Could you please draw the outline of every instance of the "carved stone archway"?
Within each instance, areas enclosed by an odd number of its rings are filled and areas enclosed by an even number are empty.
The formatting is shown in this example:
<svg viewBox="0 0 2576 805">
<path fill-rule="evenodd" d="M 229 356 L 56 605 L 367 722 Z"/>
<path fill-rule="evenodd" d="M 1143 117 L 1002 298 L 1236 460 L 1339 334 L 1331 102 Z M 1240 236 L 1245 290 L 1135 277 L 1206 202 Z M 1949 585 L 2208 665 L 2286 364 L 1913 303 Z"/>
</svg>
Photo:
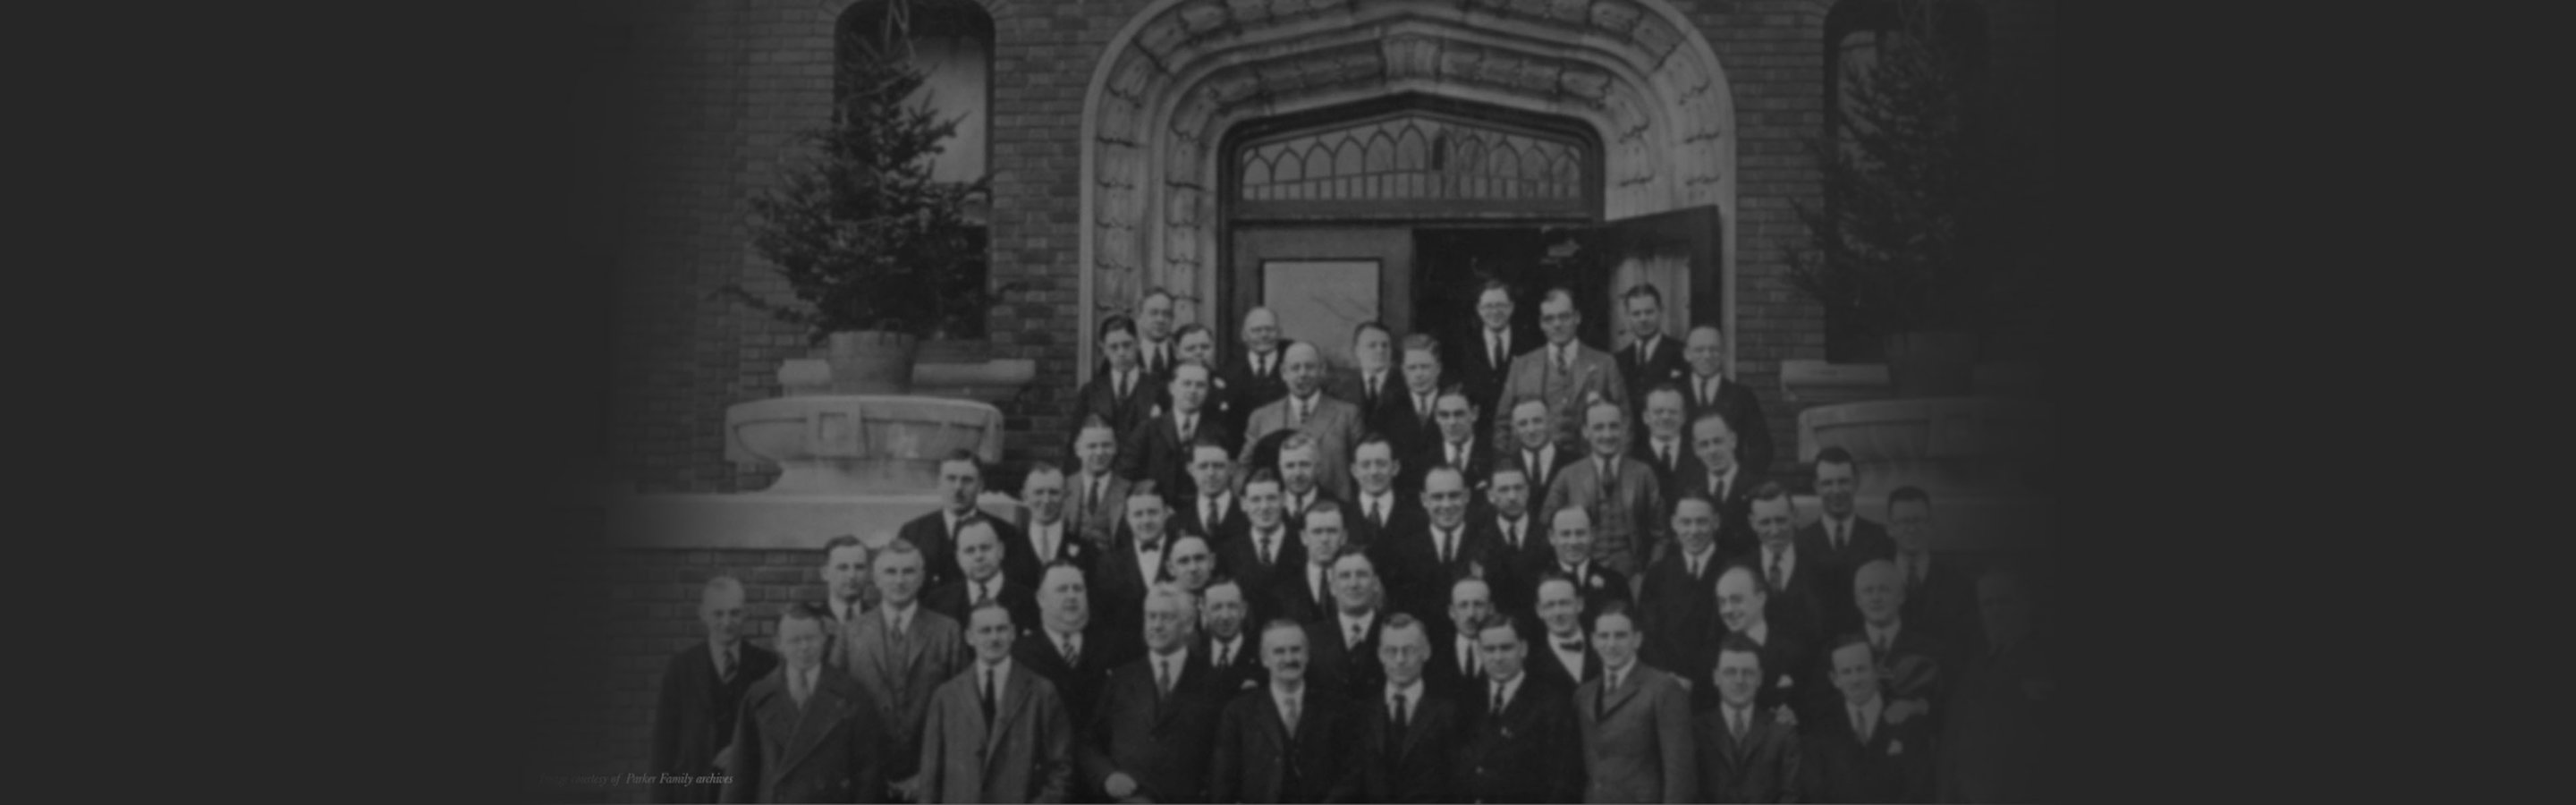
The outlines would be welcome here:
<svg viewBox="0 0 2576 805">
<path fill-rule="evenodd" d="M 1082 131 L 1079 375 L 1086 380 L 1095 360 L 1090 335 L 1101 315 L 1133 309 L 1144 290 L 1160 284 L 1179 294 L 1178 321 L 1213 321 L 1204 308 L 1216 293 L 1222 136 L 1236 123 L 1403 93 L 1418 93 L 1582 120 L 1595 128 L 1605 149 L 1603 214 L 1612 220 L 1704 204 L 1720 209 L 1722 280 L 1735 298 L 1736 161 L 1731 91 L 1714 52 L 1685 16 L 1661 0 L 1156 0 L 1110 42 L 1087 91 Z M 1731 304 L 1722 323 L 1731 353 L 1736 327 Z"/>
</svg>

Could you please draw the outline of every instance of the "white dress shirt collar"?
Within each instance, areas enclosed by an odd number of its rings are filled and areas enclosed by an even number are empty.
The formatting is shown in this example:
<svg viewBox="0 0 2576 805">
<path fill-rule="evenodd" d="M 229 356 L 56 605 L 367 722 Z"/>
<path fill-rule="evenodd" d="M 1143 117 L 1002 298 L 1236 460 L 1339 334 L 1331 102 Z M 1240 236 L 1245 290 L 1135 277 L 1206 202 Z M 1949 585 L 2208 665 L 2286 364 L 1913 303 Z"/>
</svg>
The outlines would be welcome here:
<svg viewBox="0 0 2576 805">
<path fill-rule="evenodd" d="M 1408 723 L 1414 721 L 1411 717 L 1418 712 L 1424 683 L 1423 679 L 1417 678 L 1411 684 L 1401 687 L 1394 686 L 1391 682 L 1386 685 L 1381 697 L 1383 703 L 1393 706 L 1395 696 L 1402 695 L 1405 700 L 1405 713 Z"/>
<path fill-rule="evenodd" d="M 910 633 L 909 627 L 919 607 L 918 599 L 898 609 L 890 603 L 881 608 L 888 628 L 908 634 Z"/>
</svg>

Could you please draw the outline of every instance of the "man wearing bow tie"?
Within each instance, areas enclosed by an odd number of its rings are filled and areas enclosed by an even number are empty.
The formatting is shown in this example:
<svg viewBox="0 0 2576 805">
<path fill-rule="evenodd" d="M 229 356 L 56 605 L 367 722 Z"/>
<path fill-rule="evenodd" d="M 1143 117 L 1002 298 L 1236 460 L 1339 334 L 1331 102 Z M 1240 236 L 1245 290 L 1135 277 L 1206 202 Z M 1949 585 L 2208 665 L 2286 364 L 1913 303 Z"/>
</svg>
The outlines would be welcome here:
<svg viewBox="0 0 2576 805">
<path fill-rule="evenodd" d="M 1593 617 L 1592 638 L 1602 661 L 1602 675 L 1579 685 L 1574 694 L 1575 720 L 1584 745 L 1587 803 L 1696 803 L 1699 778 L 1688 693 L 1671 674 L 1637 661 L 1638 645 L 1648 637 L 1639 630 L 1624 603 L 1613 602 Z"/>
<path fill-rule="evenodd" d="M 1682 347 L 1663 334 L 1664 317 L 1660 292 L 1652 283 L 1639 283 L 1621 294 L 1632 340 L 1617 353 L 1617 365 L 1627 384 L 1628 400 L 1641 400 L 1645 392 L 1659 385 L 1683 380 L 1688 375 Z"/>
<path fill-rule="evenodd" d="M 1585 607 L 1574 580 L 1560 574 L 1550 573 L 1540 577 L 1534 589 L 1536 619 L 1543 636 L 1528 670 L 1534 675 L 1551 680 L 1554 686 L 1569 691 L 1581 683 L 1598 677 L 1601 669 L 1600 659 L 1592 650 L 1587 637 L 1583 632 Z"/>
<path fill-rule="evenodd" d="M 1607 401 L 1624 409 L 1629 399 L 1624 378 L 1612 356 L 1574 339 L 1581 320 L 1569 288 L 1550 289 L 1541 305 L 1541 328 L 1549 343 L 1514 360 L 1496 405 L 1516 407 L 1524 400 L 1541 399 L 1555 416 L 1551 437 L 1562 449 L 1579 450 L 1584 442 L 1578 417 L 1583 409 L 1594 401 Z M 1503 441 L 1510 435 L 1497 428 L 1496 441 Z"/>
<path fill-rule="evenodd" d="M 652 771 L 688 779 L 688 783 L 655 785 L 652 790 L 654 802 L 718 802 L 723 785 L 694 783 L 701 776 L 721 774 L 730 767 L 738 706 L 749 688 L 778 668 L 778 655 L 742 639 L 745 591 L 739 581 L 729 575 L 710 579 L 703 588 L 698 613 L 708 639 L 679 652 L 666 664 L 655 714 Z"/>
<path fill-rule="evenodd" d="M 1121 644 L 1132 643 L 1142 633 L 1141 613 L 1146 594 L 1157 580 L 1163 578 L 1166 566 L 1168 512 L 1158 488 L 1150 482 L 1141 482 L 1130 488 L 1126 504 L 1127 524 L 1114 545 L 1096 559 L 1093 597 L 1108 633 Z"/>
</svg>

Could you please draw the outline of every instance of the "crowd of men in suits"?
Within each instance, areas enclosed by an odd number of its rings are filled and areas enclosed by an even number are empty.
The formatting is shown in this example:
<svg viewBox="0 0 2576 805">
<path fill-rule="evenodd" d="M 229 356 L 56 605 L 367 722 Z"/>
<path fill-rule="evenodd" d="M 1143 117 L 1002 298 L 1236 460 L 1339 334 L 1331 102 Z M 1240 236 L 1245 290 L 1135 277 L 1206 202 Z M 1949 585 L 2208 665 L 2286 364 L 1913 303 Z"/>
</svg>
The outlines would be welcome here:
<svg viewBox="0 0 2576 805">
<path fill-rule="evenodd" d="M 2029 589 L 2008 570 L 1972 579 L 1931 553 L 1932 499 L 1918 488 L 1889 493 L 1883 523 L 1860 517 L 1858 463 L 1830 447 L 1811 466 L 1820 515 L 1803 528 L 1787 486 L 1766 476 L 1772 450 L 1753 395 L 1719 373 L 1720 330 L 1696 326 L 1679 346 L 1661 332 L 1661 294 L 1644 284 L 1622 295 L 1634 341 L 1613 356 L 1574 339 L 1580 316 L 1564 288 L 1542 296 L 1539 339 L 1512 332 L 1512 293 L 1497 283 L 1479 298 L 1480 342 L 1455 345 L 1366 323 L 1353 334 L 1355 373 L 1329 383 L 1312 344 L 1285 340 L 1266 309 L 1244 316 L 1243 348 L 1221 360 L 1204 326 L 1171 327 L 1171 295 L 1149 293 L 1136 321 L 1113 315 L 1098 333 L 1105 363 L 1077 397 L 1070 469 L 1038 461 L 1022 476 L 1020 514 L 1006 522 L 978 510 L 987 468 L 965 451 L 940 463 L 943 504 L 873 547 L 849 534 L 821 546 L 826 601 L 791 605 L 779 615 L 775 654 L 743 641 L 742 586 L 728 577 L 708 582 L 701 611 L 710 639 L 671 658 L 655 730 L 655 771 L 731 782 L 657 787 L 663 801 L 1134 802 L 1979 802 L 2036 800 L 2052 673 L 2032 634 Z"/>
</svg>

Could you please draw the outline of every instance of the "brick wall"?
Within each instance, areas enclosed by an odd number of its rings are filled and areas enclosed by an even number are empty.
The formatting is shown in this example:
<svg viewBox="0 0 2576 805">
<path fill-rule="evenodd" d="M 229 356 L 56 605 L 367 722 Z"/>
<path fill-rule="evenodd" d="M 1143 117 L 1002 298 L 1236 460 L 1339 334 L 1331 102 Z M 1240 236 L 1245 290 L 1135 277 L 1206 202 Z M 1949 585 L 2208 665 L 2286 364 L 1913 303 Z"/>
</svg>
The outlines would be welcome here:
<svg viewBox="0 0 2576 805">
<path fill-rule="evenodd" d="M 794 132 L 828 115 L 830 2 L 810 0 L 663 0 L 610 6 L 600 22 L 627 30 L 620 98 L 633 123 L 634 147 L 617 151 L 633 173 L 617 183 L 617 348 L 610 450 L 618 472 L 647 491 L 738 491 L 768 484 L 769 470 L 733 467 L 722 459 L 721 419 L 726 405 L 777 394 L 776 365 L 808 348 L 794 328 L 707 293 L 733 279 L 774 298 L 787 298 L 784 284 L 752 256 L 742 220 L 747 198 L 772 180 Z M 1039 370 L 1034 385 L 1006 404 L 1005 460 L 1056 459 L 1067 425 L 1062 416 L 1076 378 L 1081 116 L 1085 91 L 1103 48 L 1146 0 L 989 3 L 995 22 L 992 281 L 1027 283 L 1030 290 L 999 307 L 988 321 L 993 357 L 1034 359 Z M 1716 50 L 1733 90 L 1738 136 L 1738 372 L 1763 402 L 1781 462 L 1774 472 L 1794 472 L 1795 415 L 1777 389 L 1780 360 L 1823 357 L 1822 313 L 1786 282 L 1784 248 L 1804 238 L 1790 203 L 1818 199 L 1817 172 L 1802 143 L 1822 126 L 1823 21 L 1827 4 L 1818 0 L 1684 0 L 1676 3 Z M 2011 73 L 2007 136 L 2025 168 L 2046 177 L 2053 146 L 2047 130 L 2054 12 L 2041 0 L 1988 2 L 1997 72 Z"/>
</svg>

